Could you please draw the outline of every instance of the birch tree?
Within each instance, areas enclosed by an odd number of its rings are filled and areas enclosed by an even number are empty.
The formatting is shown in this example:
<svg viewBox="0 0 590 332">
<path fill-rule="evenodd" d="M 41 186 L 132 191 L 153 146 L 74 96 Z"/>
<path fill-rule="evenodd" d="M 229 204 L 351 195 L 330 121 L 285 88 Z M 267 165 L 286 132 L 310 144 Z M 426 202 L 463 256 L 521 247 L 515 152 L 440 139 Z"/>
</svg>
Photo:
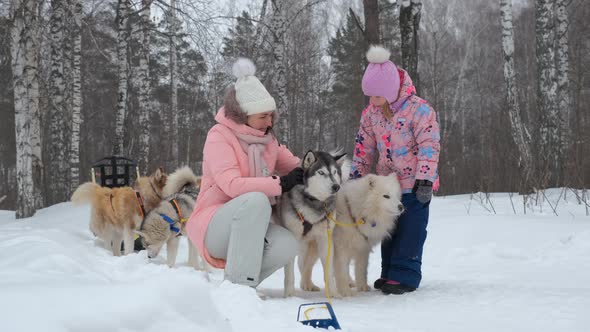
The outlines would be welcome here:
<svg viewBox="0 0 590 332">
<path fill-rule="evenodd" d="M 115 138 L 113 154 L 120 155 L 124 153 L 125 125 L 124 127 L 127 110 L 128 78 L 129 73 L 128 68 L 127 52 L 128 46 L 128 27 L 129 5 L 129 0 L 118 0 L 116 21 L 117 25 L 117 53 L 118 75 L 118 86 L 117 107 L 115 119 Z"/>
<path fill-rule="evenodd" d="M 559 145 L 559 117 L 556 103 L 557 95 L 557 89 L 554 44 L 554 0 L 535 0 L 535 10 L 536 22 L 535 26 L 536 34 L 536 47 L 537 81 L 538 86 L 537 93 L 537 105 L 540 112 L 541 122 L 540 128 L 541 152 L 540 156 L 543 160 L 547 159 L 541 173 L 543 185 L 556 185 L 558 180 L 559 157 L 557 148 Z"/>
<path fill-rule="evenodd" d="M 255 36 L 255 46 L 254 51 L 253 60 L 257 60 L 260 53 L 263 49 L 264 32 L 263 30 L 264 24 L 266 21 L 267 16 L 266 16 L 268 0 L 263 0 L 263 2 L 260 15 L 258 19 L 259 22 L 256 27 Z"/>
<path fill-rule="evenodd" d="M 531 137 L 521 118 L 518 100 L 518 95 L 514 62 L 514 45 L 512 7 L 512 0 L 500 0 L 501 19 L 502 27 L 502 46 L 504 58 L 504 77 L 506 84 L 507 100 L 512 136 L 518 148 L 520 156 L 520 164 L 523 175 L 523 185 L 526 186 L 530 185 L 529 181 L 532 174 L 533 160 L 530 148 Z M 524 190 L 530 189 L 525 186 Z"/>
<path fill-rule="evenodd" d="M 286 144 L 289 144 L 290 140 L 288 126 L 288 117 L 287 113 L 289 109 L 287 91 L 287 80 L 286 76 L 287 72 L 285 60 L 285 35 L 287 28 L 287 17 L 286 19 L 287 5 L 285 0 L 271 0 L 273 12 L 271 22 L 271 38 L 273 54 L 274 59 L 273 64 L 272 85 L 275 92 L 274 96 L 277 104 L 278 122 L 278 133 L 280 140 Z"/>
<path fill-rule="evenodd" d="M 151 107 L 150 98 L 151 92 L 149 72 L 150 34 L 151 29 L 150 18 L 152 0 L 142 0 L 142 6 L 140 12 L 140 42 L 138 78 L 139 125 L 140 129 L 139 142 L 139 149 L 138 164 L 140 169 L 144 172 L 149 172 L 148 167 L 148 163 L 150 144 L 150 121 Z"/>
<path fill-rule="evenodd" d="M 48 191 L 48 204 L 53 204 L 66 200 L 67 189 L 68 160 L 67 156 L 68 146 L 68 137 L 67 122 L 69 118 L 65 101 L 65 95 L 66 85 L 64 81 L 64 54 L 63 54 L 65 38 L 65 14 L 70 12 L 64 0 L 51 0 L 51 7 L 50 25 L 51 47 L 50 71 L 49 80 L 50 89 L 49 104 L 49 123 L 50 121 L 48 152 L 49 152 L 47 176 L 47 185 L 51 190 Z"/>
<path fill-rule="evenodd" d="M 170 32 L 169 30 L 170 38 L 169 42 L 170 50 L 169 48 L 170 56 L 170 115 L 172 119 L 170 128 L 171 146 L 171 163 L 177 163 L 179 159 L 179 152 L 178 147 L 179 143 L 178 132 L 179 119 L 178 106 L 178 81 L 179 77 L 178 64 L 178 39 L 177 34 L 179 30 L 176 12 L 177 8 L 176 4 L 176 0 L 171 0 L 170 19 Z"/>
<path fill-rule="evenodd" d="M 72 72 L 72 96 L 71 129 L 70 141 L 69 170 L 70 185 L 67 197 L 71 195 L 80 183 L 80 127 L 82 120 L 81 114 L 82 102 L 81 62 L 82 58 L 82 5 L 81 0 L 71 0 L 72 24 L 72 29 L 71 34 L 73 45 L 72 64 L 71 68 Z"/>
<path fill-rule="evenodd" d="M 12 9 L 11 46 L 11 55 L 13 79 L 16 141 L 17 197 L 16 218 L 24 218 L 32 216 L 36 210 L 43 206 L 42 194 L 43 172 L 41 149 L 41 138 L 39 100 L 39 76 L 38 72 L 39 56 L 39 19 L 40 3 L 35 0 L 14 0 Z"/>
<path fill-rule="evenodd" d="M 571 142 L 571 138 L 570 119 L 572 111 L 572 107 L 570 87 L 569 69 L 569 43 L 568 32 L 570 23 L 569 20 L 566 0 L 555 0 L 556 20 L 556 54 L 557 76 L 557 103 L 561 120 L 559 127 L 561 134 L 561 144 L 559 154 L 562 160 L 566 160 L 566 154 Z"/>
<path fill-rule="evenodd" d="M 401 37 L 402 59 L 402 66 L 410 75 L 418 93 L 420 95 L 418 70 L 419 46 L 419 26 L 420 22 L 422 5 L 420 1 L 416 0 L 402 0 L 400 8 L 400 29 Z"/>
</svg>

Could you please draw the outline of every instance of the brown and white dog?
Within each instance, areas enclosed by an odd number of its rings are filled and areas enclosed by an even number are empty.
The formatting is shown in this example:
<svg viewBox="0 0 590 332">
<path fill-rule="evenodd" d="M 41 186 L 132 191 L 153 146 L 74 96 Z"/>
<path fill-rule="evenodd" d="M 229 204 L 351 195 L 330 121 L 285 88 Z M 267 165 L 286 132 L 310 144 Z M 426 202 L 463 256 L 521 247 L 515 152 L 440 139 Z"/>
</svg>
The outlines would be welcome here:
<svg viewBox="0 0 590 332">
<path fill-rule="evenodd" d="M 124 256 L 134 251 L 134 232 L 140 225 L 145 215 L 159 204 L 162 200 L 164 187 L 167 181 L 167 174 L 160 168 L 151 175 L 138 178 L 133 188 L 129 187 L 112 188 L 102 187 L 92 182 L 88 182 L 79 186 L 71 197 L 71 201 L 76 204 L 91 203 L 91 212 L 90 229 L 94 235 L 103 240 L 106 246 L 112 250 L 113 255 L 120 256 L 122 242 L 124 246 Z"/>
</svg>

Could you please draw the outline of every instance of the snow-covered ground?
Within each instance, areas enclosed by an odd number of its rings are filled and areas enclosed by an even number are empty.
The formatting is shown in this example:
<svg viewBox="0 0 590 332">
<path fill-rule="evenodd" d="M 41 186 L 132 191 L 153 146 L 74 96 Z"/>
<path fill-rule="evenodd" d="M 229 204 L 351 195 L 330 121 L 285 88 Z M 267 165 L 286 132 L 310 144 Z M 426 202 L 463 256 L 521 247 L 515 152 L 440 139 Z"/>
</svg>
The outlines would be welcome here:
<svg viewBox="0 0 590 332">
<path fill-rule="evenodd" d="M 422 286 L 418 291 L 400 296 L 385 296 L 376 290 L 350 298 L 332 300 L 343 331 L 450 331 L 454 332 L 543 331 L 590 331 L 590 218 L 585 215 L 585 207 L 577 203 L 571 191 L 566 198 L 560 197 L 556 216 L 547 202 L 524 215 L 521 197 L 514 196 L 515 215 L 508 194 L 491 194 L 491 203 L 466 195 L 435 198 L 432 204 L 428 238 L 425 250 Z M 165 264 L 163 252 L 157 260 L 148 261 L 145 252 L 115 258 L 96 241 L 88 229 L 89 208 L 62 203 L 40 211 L 32 218 L 16 221 L 12 211 L 0 211 L 0 330 L 9 331 L 308 331 L 312 329 L 295 322 L 298 306 L 303 303 L 325 300 L 324 293 L 298 292 L 296 298 L 282 299 L 283 271 L 279 271 L 261 284 L 258 291 L 264 294 L 264 300 L 252 289 L 222 281 L 222 271 L 213 271 L 209 282 L 204 272 L 194 271 L 186 265 L 187 251 L 186 242 L 182 242 L 178 268 L 169 269 Z M 379 274 L 380 252 L 376 249 L 370 260 L 369 277 L 372 282 Z M 554 206 L 562 190 L 551 190 L 547 195 Z M 323 285 L 319 263 L 313 275 L 318 285 Z"/>
</svg>

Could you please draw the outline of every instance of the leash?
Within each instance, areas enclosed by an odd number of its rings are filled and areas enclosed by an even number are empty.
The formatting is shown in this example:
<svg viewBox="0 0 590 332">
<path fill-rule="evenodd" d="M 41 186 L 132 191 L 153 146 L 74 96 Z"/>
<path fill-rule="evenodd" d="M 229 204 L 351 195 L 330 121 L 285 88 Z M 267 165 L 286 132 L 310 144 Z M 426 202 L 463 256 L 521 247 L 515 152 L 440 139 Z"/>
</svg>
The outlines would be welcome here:
<svg viewBox="0 0 590 332">
<path fill-rule="evenodd" d="M 356 219 L 352 213 L 348 199 L 345 194 L 345 201 L 348 211 L 349 214 L 353 220 L 355 220 L 352 224 L 344 223 L 337 221 L 334 217 L 333 219 L 333 214 L 329 212 L 326 205 L 324 203 L 324 208 L 326 212 L 328 218 L 336 224 L 336 225 L 341 226 L 347 227 L 348 226 L 353 226 L 351 227 L 362 225 L 366 223 L 365 219 L 360 218 L 356 220 L 354 219 Z"/>
<path fill-rule="evenodd" d="M 332 242 L 332 232 L 334 232 L 330 228 L 329 221 L 326 224 L 326 229 L 328 241 L 328 244 L 326 256 L 326 268 L 324 272 L 325 291 L 327 300 L 330 305 L 332 304 L 329 289 L 329 276 L 330 262 Z M 326 205 L 324 204 L 325 215 L 328 220 L 334 222 L 335 226 L 347 227 L 354 227 L 365 224 L 366 222 L 364 219 L 360 218 L 352 223 L 344 223 L 340 222 L 334 217 L 334 213 L 329 211 Z M 313 225 L 306 221 L 302 214 L 296 209 L 295 210 L 298 216 L 304 226 L 304 235 L 306 234 L 305 229 L 305 224 L 307 223 L 313 226 Z M 347 200 L 347 205 L 348 211 L 353 220 L 355 219 L 351 211 Z"/>
<path fill-rule="evenodd" d="M 346 227 L 347 226 L 352 227 L 350 226 L 354 227 L 365 224 L 366 222 L 365 223 L 364 219 L 359 219 L 353 223 L 343 223 L 336 220 L 333 216 L 333 214 L 326 210 L 326 215 L 329 220 L 335 223 L 335 225 L 340 226 Z"/>
<path fill-rule="evenodd" d="M 329 223 L 325 223 L 327 224 L 327 228 L 328 245 L 326 257 L 326 267 L 327 267 L 324 273 L 325 289 L 326 295 L 328 302 L 330 305 L 332 304 L 330 295 L 329 290 L 329 277 L 330 261 L 332 242 L 332 231 L 330 228 Z"/>
<path fill-rule="evenodd" d="M 328 244 L 326 256 L 326 268 L 324 272 L 325 291 L 327 300 L 330 305 L 332 304 L 329 289 L 329 277 L 330 261 L 332 241 L 332 231 L 330 228 L 329 221 L 325 224 L 327 225 L 326 230 L 327 230 Z M 295 210 L 301 221 L 304 226 L 306 222 L 309 224 L 304 218 L 302 214 L 296 209 Z M 332 213 L 328 213 L 327 209 L 325 206 L 327 220 L 335 220 L 332 216 L 331 218 Z"/>
</svg>

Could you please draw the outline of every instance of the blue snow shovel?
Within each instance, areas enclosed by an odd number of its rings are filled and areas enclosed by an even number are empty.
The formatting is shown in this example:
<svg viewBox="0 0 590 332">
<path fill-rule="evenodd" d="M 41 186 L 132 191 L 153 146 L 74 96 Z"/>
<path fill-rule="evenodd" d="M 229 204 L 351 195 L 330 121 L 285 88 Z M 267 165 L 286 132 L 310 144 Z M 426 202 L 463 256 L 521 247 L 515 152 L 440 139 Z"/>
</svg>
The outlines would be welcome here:
<svg viewBox="0 0 590 332">
<path fill-rule="evenodd" d="M 330 303 L 326 302 L 318 302 L 316 303 L 303 304 L 299 306 L 297 321 L 302 323 L 302 324 L 311 326 L 315 328 L 321 328 L 328 329 L 330 326 L 337 330 L 341 329 L 332 307 Z M 303 318 L 301 321 L 300 319 L 303 308 Z"/>
</svg>

